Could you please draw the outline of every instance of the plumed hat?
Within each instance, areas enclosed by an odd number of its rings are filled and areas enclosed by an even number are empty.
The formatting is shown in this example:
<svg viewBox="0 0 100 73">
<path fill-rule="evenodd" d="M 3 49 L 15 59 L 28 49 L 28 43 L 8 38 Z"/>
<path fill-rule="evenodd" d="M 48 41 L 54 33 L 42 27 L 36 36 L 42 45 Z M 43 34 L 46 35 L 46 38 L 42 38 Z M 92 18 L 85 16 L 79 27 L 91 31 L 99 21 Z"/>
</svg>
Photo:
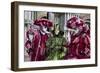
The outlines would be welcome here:
<svg viewBox="0 0 100 73">
<path fill-rule="evenodd" d="M 77 28 L 84 25 L 84 21 L 82 19 L 75 17 L 70 18 L 67 22 L 66 28 L 67 27 L 73 29 L 73 28 Z"/>
<path fill-rule="evenodd" d="M 40 26 L 47 26 L 45 27 L 49 28 L 53 26 L 53 24 L 50 20 L 42 18 L 40 19 L 38 19 L 34 21 L 34 24 Z"/>
</svg>

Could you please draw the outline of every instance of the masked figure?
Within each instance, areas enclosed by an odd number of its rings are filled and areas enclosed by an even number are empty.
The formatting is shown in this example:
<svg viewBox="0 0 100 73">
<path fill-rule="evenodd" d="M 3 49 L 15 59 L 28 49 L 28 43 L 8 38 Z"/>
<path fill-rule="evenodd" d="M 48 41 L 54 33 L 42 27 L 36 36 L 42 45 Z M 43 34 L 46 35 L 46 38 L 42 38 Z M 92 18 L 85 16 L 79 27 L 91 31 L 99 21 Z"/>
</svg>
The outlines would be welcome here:
<svg viewBox="0 0 100 73">
<path fill-rule="evenodd" d="M 40 19 L 38 19 L 34 21 L 34 25 L 39 26 L 40 29 L 38 30 L 33 31 L 34 34 L 32 35 L 34 35 L 31 43 L 32 47 L 31 57 L 31 61 L 42 61 L 46 59 L 45 51 L 46 49 L 46 42 L 48 38 L 48 35 L 51 33 L 46 30 L 49 29 L 52 25 L 52 21 L 51 23 L 48 19 L 42 18 Z"/>
<path fill-rule="evenodd" d="M 68 53 L 66 54 L 65 59 L 83 59 L 90 58 L 90 29 L 88 25 L 86 25 L 82 19 L 75 17 L 73 17 L 67 21 L 67 25 L 65 26 L 67 26 L 68 38 L 67 45 L 68 49 Z"/>
<path fill-rule="evenodd" d="M 27 39 L 28 39 L 25 44 L 26 49 L 27 47 L 27 52 L 29 56 L 31 61 L 35 61 L 36 55 L 34 55 L 36 51 L 37 50 L 33 48 L 38 48 L 38 43 L 40 39 L 39 28 L 40 27 L 31 25 L 30 28 L 26 33 Z M 36 43 L 33 42 L 36 41 Z M 37 27 L 38 27 L 38 28 L 37 29 Z M 35 45 L 37 46 L 34 46 Z"/>
<path fill-rule="evenodd" d="M 48 55 L 47 60 L 59 60 L 64 59 L 64 57 L 67 52 L 66 43 L 66 39 L 63 37 L 64 33 L 64 32 L 59 30 L 59 25 L 56 25 L 54 30 L 53 33 L 52 31 L 53 35 L 51 38 L 50 36 L 46 43 L 47 49 L 48 47 L 47 52 L 47 57 Z"/>
</svg>

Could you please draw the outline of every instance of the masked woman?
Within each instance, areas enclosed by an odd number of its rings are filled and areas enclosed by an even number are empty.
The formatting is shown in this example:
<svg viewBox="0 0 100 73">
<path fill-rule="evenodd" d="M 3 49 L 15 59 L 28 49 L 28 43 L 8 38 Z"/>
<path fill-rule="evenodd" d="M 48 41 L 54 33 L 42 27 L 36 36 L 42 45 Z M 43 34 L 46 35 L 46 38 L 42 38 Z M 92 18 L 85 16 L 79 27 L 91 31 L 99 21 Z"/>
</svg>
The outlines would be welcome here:
<svg viewBox="0 0 100 73">
<path fill-rule="evenodd" d="M 67 25 L 66 25 L 68 33 L 68 37 L 69 35 L 67 45 L 68 49 L 68 53 L 66 54 L 65 59 L 83 59 L 90 58 L 90 29 L 88 25 L 86 25 L 82 19 L 75 17 L 73 17 L 67 21 Z"/>
<path fill-rule="evenodd" d="M 36 52 L 36 49 L 33 48 L 38 48 L 36 46 L 38 45 L 39 39 L 40 38 L 39 33 L 39 28 L 40 27 L 36 26 L 31 25 L 29 30 L 26 32 L 27 40 L 25 44 L 25 47 L 28 49 L 26 50 L 30 58 L 30 61 L 35 61 L 35 57 L 34 52 Z M 36 43 L 33 43 L 33 41 L 35 41 L 36 39 Z M 34 45 L 35 45 L 35 46 L 34 47 Z"/>
</svg>

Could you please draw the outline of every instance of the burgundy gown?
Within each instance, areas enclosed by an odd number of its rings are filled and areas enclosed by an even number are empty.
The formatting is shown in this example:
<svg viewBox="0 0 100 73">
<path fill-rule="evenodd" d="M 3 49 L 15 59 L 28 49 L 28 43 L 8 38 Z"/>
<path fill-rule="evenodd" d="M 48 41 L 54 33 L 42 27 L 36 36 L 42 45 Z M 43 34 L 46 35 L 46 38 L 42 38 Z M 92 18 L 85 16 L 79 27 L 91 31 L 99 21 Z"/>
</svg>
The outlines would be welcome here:
<svg viewBox="0 0 100 73">
<path fill-rule="evenodd" d="M 25 46 L 28 48 L 27 45 L 30 44 L 31 45 L 31 49 L 30 47 L 31 51 L 29 55 L 31 56 L 31 61 L 42 61 L 46 59 L 45 51 L 46 49 L 46 42 L 48 39 L 48 33 L 47 35 L 44 31 L 45 34 L 43 34 L 39 31 L 41 31 L 41 29 L 36 32 L 32 31 L 34 36 L 31 43 L 30 42 L 26 42 Z M 44 26 L 48 28 L 51 27 L 52 27 L 52 22 L 47 19 L 45 19 L 41 18 L 43 19 L 38 19 L 34 21 L 34 25 L 36 25 L 40 27 L 40 28 Z M 28 37 L 29 33 L 27 33 L 27 38 L 30 38 Z M 29 41 L 29 40 L 28 39 L 28 41 Z"/>
<path fill-rule="evenodd" d="M 48 38 L 48 35 L 46 34 L 42 35 L 44 34 L 42 34 L 38 31 L 37 33 L 36 31 L 36 35 L 33 31 L 34 34 L 34 38 L 33 36 L 32 42 L 28 40 L 27 41 L 25 44 L 26 48 L 29 49 L 30 49 L 30 53 L 29 54 L 31 57 L 31 61 L 40 61 L 45 60 L 46 56 L 45 56 L 46 42 Z M 29 32 L 28 34 L 29 30 L 27 33 L 28 39 L 29 37 Z M 31 47 L 28 47 L 29 44 Z"/>
<path fill-rule="evenodd" d="M 90 31 L 89 27 L 88 29 L 83 25 L 85 25 L 83 21 L 78 19 L 77 17 L 72 17 L 74 18 L 69 19 L 67 23 L 67 28 L 73 29 L 81 27 L 82 29 L 76 34 L 75 35 L 71 34 L 70 39 L 71 37 L 71 40 L 69 44 L 67 44 L 68 52 L 65 57 L 65 59 L 75 59 L 73 58 L 78 59 L 85 59 L 90 58 Z"/>
</svg>

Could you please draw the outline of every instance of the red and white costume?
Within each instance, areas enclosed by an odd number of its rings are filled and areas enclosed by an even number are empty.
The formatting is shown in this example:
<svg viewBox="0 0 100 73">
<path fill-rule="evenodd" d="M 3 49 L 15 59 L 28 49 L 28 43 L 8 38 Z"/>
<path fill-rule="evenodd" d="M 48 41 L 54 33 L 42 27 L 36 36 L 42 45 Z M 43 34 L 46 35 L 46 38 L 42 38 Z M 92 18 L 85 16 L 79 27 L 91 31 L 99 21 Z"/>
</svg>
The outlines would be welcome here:
<svg viewBox="0 0 100 73">
<path fill-rule="evenodd" d="M 88 25 L 85 24 L 84 21 L 79 18 L 75 17 L 73 17 L 67 21 L 67 25 L 66 26 L 68 29 L 68 33 L 70 36 L 67 44 L 68 50 L 68 54 L 66 54 L 65 59 L 74 59 L 72 58 L 83 59 L 90 58 L 90 30 L 88 26 Z"/>
<path fill-rule="evenodd" d="M 38 30 L 34 30 L 36 31 L 32 30 L 33 36 L 33 38 L 30 45 L 31 45 L 31 50 L 32 48 L 31 52 L 30 57 L 31 55 L 31 61 L 42 61 L 46 59 L 45 51 L 46 49 L 46 40 L 47 42 L 49 31 L 48 33 L 47 28 L 51 27 L 52 26 L 52 22 L 48 21 L 50 20 L 45 19 L 41 18 L 43 19 L 38 19 L 34 21 L 34 25 L 36 25 L 40 27 L 40 29 Z M 29 43 L 27 43 L 29 40 L 26 42 L 25 46 L 28 48 L 29 47 L 27 47 Z M 27 38 L 29 38 L 29 34 L 30 35 L 28 30 L 27 34 Z"/>
</svg>

